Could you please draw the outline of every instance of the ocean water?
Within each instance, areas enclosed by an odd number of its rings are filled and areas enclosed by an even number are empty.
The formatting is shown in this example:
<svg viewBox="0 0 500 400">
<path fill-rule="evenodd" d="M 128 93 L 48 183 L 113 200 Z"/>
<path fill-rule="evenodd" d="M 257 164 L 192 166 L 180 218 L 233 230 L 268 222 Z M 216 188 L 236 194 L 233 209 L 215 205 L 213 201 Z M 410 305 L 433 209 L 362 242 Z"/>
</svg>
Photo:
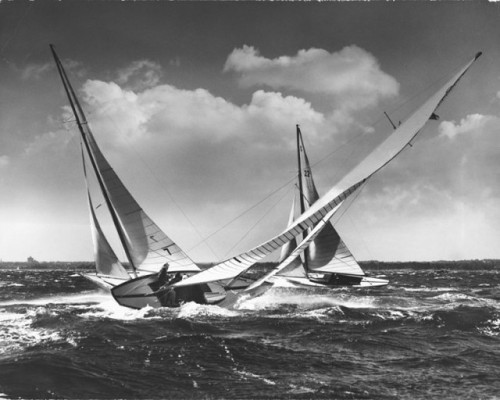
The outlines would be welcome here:
<svg viewBox="0 0 500 400">
<path fill-rule="evenodd" d="M 0 398 L 109 399 L 233 399 L 237 398 L 336 399 L 498 399 L 500 395 L 500 270 L 415 270 L 405 269 L 378 271 L 392 281 L 389 286 L 370 290 L 352 289 L 321 290 L 275 287 L 261 297 L 242 301 L 232 310 L 189 303 L 179 309 L 133 310 L 119 307 L 111 297 L 74 272 L 62 270 L 0 270 Z"/>
</svg>

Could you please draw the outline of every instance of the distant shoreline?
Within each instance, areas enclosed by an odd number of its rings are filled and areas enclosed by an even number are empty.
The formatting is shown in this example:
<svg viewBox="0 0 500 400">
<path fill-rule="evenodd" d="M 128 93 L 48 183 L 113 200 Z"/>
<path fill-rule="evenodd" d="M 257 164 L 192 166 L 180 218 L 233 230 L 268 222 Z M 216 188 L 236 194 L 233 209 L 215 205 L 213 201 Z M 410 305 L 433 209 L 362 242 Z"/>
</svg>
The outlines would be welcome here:
<svg viewBox="0 0 500 400">
<path fill-rule="evenodd" d="M 490 270 L 498 269 L 500 272 L 500 260 L 494 259 L 486 259 L 482 260 L 438 261 L 403 261 L 399 262 L 379 261 L 359 261 L 360 266 L 365 270 L 370 271 L 400 269 L 425 270 L 431 269 L 434 270 L 447 270 L 451 269 L 458 270 L 477 269 Z M 56 269 L 61 270 L 81 271 L 94 269 L 94 262 L 87 261 L 63 262 L 60 261 L 50 262 L 45 261 L 41 262 L 20 262 L 11 261 L 7 262 L 0 262 L 0 270 L 24 269 L 29 270 L 52 270 Z M 278 264 L 269 262 L 267 263 L 258 263 L 253 269 L 268 269 Z M 214 265 L 213 263 L 199 263 L 200 267 L 204 269 Z"/>
</svg>

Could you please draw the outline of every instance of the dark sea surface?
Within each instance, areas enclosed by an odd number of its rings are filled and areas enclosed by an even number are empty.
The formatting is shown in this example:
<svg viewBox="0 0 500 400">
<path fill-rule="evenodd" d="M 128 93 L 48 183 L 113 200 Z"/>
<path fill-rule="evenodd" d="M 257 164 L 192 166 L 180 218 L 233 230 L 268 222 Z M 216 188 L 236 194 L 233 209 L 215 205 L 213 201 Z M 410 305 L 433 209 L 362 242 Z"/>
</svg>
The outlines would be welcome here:
<svg viewBox="0 0 500 400">
<path fill-rule="evenodd" d="M 275 287 L 261 297 L 240 302 L 234 310 L 188 303 L 179 309 L 133 310 L 119 307 L 108 293 L 99 290 L 72 270 L 0 270 L 0 398 L 129 399 L 155 398 L 190 399 L 246 398 L 327 399 L 500 399 L 500 270 L 440 270 L 436 268 L 424 270 L 401 269 L 376 271 L 390 279 L 390 286 L 370 290 L 351 289 L 321 290 Z"/>
</svg>

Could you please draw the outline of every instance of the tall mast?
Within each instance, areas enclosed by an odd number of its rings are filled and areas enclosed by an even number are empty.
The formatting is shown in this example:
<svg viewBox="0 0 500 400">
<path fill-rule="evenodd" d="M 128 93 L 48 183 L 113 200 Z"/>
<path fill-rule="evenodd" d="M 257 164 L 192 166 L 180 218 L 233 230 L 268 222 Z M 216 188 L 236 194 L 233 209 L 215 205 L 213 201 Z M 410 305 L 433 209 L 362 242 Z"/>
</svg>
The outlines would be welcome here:
<svg viewBox="0 0 500 400">
<path fill-rule="evenodd" d="M 299 194 L 300 202 L 300 214 L 302 215 L 305 211 L 304 195 L 303 190 L 302 168 L 301 161 L 301 157 L 300 153 L 304 151 L 302 137 L 299 125 L 297 123 L 296 128 L 297 149 L 298 169 Z M 308 271 L 308 264 L 309 252 L 307 247 L 304 251 L 304 258 L 303 262 L 305 270 Z"/>
<path fill-rule="evenodd" d="M 55 51 L 54 45 L 50 44 L 50 47 L 60 76 L 72 110 L 74 115 L 82 138 L 84 143 L 99 184 L 102 193 L 123 247 L 128 260 L 133 269 L 135 275 L 137 276 L 135 266 L 132 258 L 130 254 L 125 235 L 110 199 L 93 154 L 88 143 L 88 139 L 83 126 L 88 124 L 87 123 L 84 113 L 68 78 L 61 62 Z"/>
<path fill-rule="evenodd" d="M 303 190 L 302 174 L 301 157 L 300 153 L 303 151 L 301 143 L 301 133 L 299 125 L 297 123 L 296 128 L 297 151 L 298 169 L 298 177 L 300 197 L 300 214 L 303 214 L 305 211 L 304 197 Z"/>
</svg>

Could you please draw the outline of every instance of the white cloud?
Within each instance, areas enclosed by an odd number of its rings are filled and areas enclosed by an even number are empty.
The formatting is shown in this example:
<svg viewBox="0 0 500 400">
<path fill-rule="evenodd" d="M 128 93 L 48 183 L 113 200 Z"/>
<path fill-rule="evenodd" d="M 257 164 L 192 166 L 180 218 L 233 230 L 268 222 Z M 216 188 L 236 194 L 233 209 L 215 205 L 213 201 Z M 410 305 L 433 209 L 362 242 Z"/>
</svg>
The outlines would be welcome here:
<svg viewBox="0 0 500 400">
<path fill-rule="evenodd" d="M 460 123 L 455 123 L 455 121 L 443 121 L 439 126 L 440 135 L 448 137 L 450 139 L 454 139 L 457 135 L 462 134 L 472 134 L 476 131 L 480 130 L 490 119 L 490 117 L 484 115 L 478 114 L 470 114 L 465 118 L 461 119 Z"/>
<path fill-rule="evenodd" d="M 251 46 L 245 46 L 239 49 L 234 49 L 227 59 L 223 71 L 234 71 L 241 74 L 240 83 L 246 86 L 265 85 L 275 88 L 286 88 L 315 93 L 325 93 L 332 96 L 340 107 L 351 109 L 359 109 L 375 105 L 381 99 L 396 96 L 400 87 L 395 79 L 382 71 L 377 61 L 373 55 L 354 45 L 346 47 L 338 52 L 330 53 L 326 50 L 313 48 L 299 51 L 295 57 L 283 56 L 273 59 L 269 59 L 260 55 L 258 50 Z"/>
<path fill-rule="evenodd" d="M 289 132 L 293 130 L 295 122 L 299 121 L 316 127 L 324 122 L 324 116 L 312 108 L 311 104 L 300 98 L 292 96 L 284 96 L 280 93 L 259 91 L 254 93 L 248 105 L 238 106 L 203 89 L 189 90 L 182 90 L 169 85 L 161 85 L 153 88 L 135 92 L 124 89 L 112 82 L 92 81 L 88 80 L 84 86 L 85 100 L 90 105 L 93 125 L 99 124 L 99 130 L 112 133 L 114 142 L 120 142 L 120 135 L 125 135 L 127 139 L 161 138 L 167 136 L 171 138 L 177 137 L 188 141 L 195 137 L 218 141 L 228 138 L 239 137 L 248 142 L 249 138 L 265 140 L 268 145 L 284 136 L 292 136 Z M 261 136 L 266 133 L 266 138 Z"/>
<path fill-rule="evenodd" d="M 36 136 L 32 142 L 28 144 L 24 150 L 25 152 L 25 156 L 31 157 L 37 155 L 44 157 L 62 152 L 73 137 L 73 131 L 60 130 L 58 131 L 52 131 Z"/>
<path fill-rule="evenodd" d="M 162 69 L 159 64 L 149 60 L 140 60 L 132 62 L 128 67 L 119 70 L 118 73 L 117 82 L 121 85 L 125 85 L 125 87 L 135 90 L 142 90 L 156 86 L 159 82 L 162 74 Z"/>
<path fill-rule="evenodd" d="M 10 157 L 6 155 L 2 155 L 1 157 L 0 155 L 0 168 L 8 166 L 10 162 Z"/>
</svg>

